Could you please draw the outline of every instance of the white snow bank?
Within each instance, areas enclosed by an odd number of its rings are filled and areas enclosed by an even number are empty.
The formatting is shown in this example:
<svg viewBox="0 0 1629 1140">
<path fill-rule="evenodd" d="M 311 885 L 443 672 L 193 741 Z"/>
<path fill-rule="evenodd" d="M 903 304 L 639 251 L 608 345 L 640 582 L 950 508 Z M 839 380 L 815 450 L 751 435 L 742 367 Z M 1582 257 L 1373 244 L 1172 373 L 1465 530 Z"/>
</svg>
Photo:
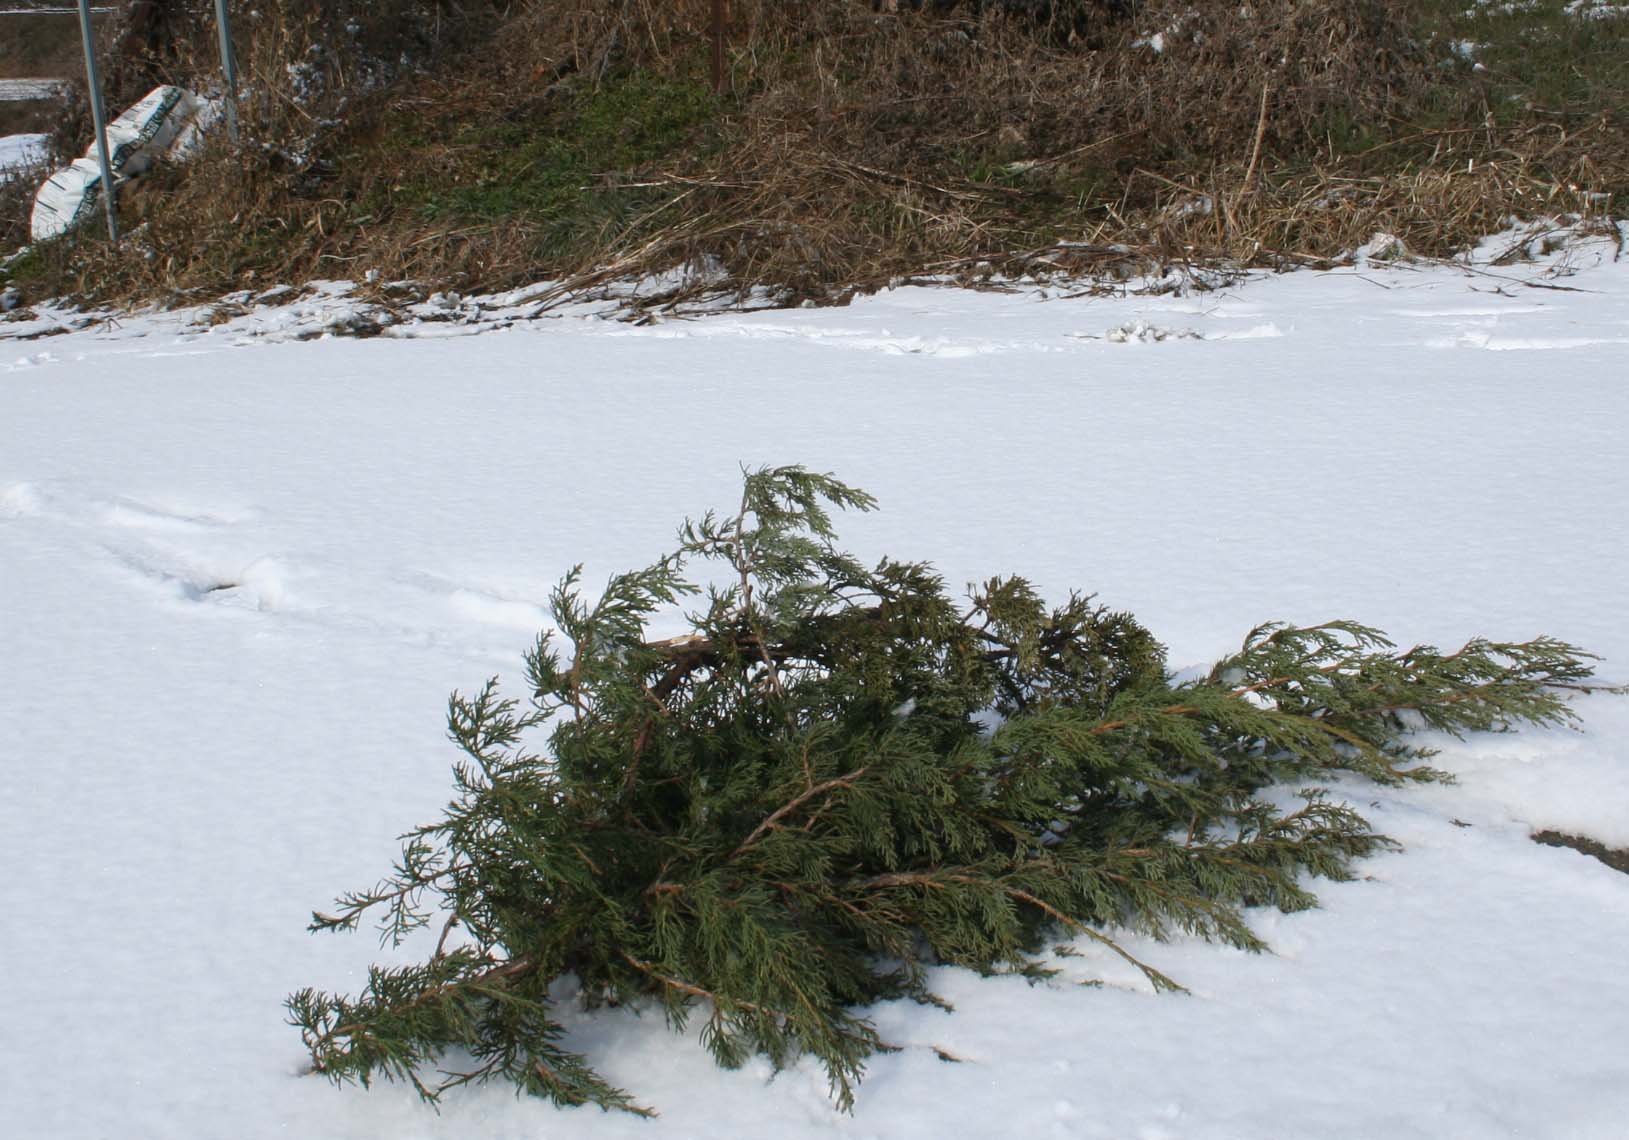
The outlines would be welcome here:
<svg viewBox="0 0 1629 1140">
<path fill-rule="evenodd" d="M 15 172 L 29 169 L 43 163 L 48 154 L 49 135 L 36 133 L 27 133 L 0 136 L 0 182 Z"/>
<path fill-rule="evenodd" d="M 307 937 L 307 912 L 380 875 L 405 828 L 437 817 L 448 792 L 444 697 L 501 672 L 514 686 L 551 582 L 579 559 L 598 578 L 666 550 L 680 517 L 732 500 L 739 462 L 805 462 L 873 491 L 885 509 L 842 522 L 857 553 L 932 558 L 952 582 L 1021 571 L 1053 595 L 1082 586 L 1147 621 L 1183 665 L 1226 653 L 1256 621 L 1358 617 L 1411 642 L 1556 633 L 1603 653 L 1605 676 L 1627 681 L 1629 266 L 1604 242 L 1537 263 L 1464 269 L 1386 266 L 1269 278 L 1204 295 L 1070 300 L 905 288 L 839 309 L 745 314 L 641 327 L 571 316 L 463 339 L 272 342 L 139 317 L 0 348 L 0 799 L 3 803 L 0 1088 L 17 1136 L 90 1137 L 764 1137 L 1419 1138 L 1618 1140 L 1628 1114 L 1629 876 L 1527 838 L 1547 826 L 1624 842 L 1629 699 L 1582 698 L 1583 731 L 1530 731 L 1443 745 L 1457 786 L 1387 790 L 1352 782 L 1338 788 L 1409 850 L 1365 863 L 1369 880 L 1321 888 L 1324 910 L 1254 919 L 1277 953 L 1258 957 L 1193 943 L 1131 947 L 1194 989 L 1160 997 L 1088 944 L 1051 986 L 943 972 L 955 1015 L 901 1004 L 873 1010 L 884 1036 L 908 1048 L 873 1060 L 852 1119 L 833 1114 L 818 1070 L 801 1065 L 768 1084 L 762 1062 L 729 1074 L 651 1015 L 569 1013 L 573 1043 L 664 1114 L 650 1122 L 516 1099 L 506 1088 L 463 1090 L 436 1116 L 399 1087 L 338 1091 L 309 1076 L 279 1002 L 299 985 L 354 990 L 380 952 L 369 936 Z M 1113 344 L 1104 333 L 1137 325 L 1199 334 Z M 1524 352 L 1489 352 L 1466 334 L 1528 342 Z"/>
</svg>

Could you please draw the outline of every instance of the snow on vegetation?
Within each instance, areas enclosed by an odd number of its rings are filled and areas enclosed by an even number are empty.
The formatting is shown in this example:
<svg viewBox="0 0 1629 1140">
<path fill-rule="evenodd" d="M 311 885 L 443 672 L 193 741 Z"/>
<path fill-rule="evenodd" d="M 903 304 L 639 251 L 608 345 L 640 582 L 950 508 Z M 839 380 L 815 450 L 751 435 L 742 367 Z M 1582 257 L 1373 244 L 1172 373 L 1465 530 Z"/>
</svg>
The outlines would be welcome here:
<svg viewBox="0 0 1629 1140">
<path fill-rule="evenodd" d="M 1587 19 L 1612 19 L 1629 15 L 1629 5 L 1618 3 L 1612 3 L 1607 0 L 1571 0 L 1566 9 L 1568 14 Z"/>
<path fill-rule="evenodd" d="M 1088 941 L 1071 942 L 1050 983 L 945 970 L 934 982 L 957 1011 L 888 1003 L 867 1012 L 900 1052 L 872 1058 L 853 1117 L 833 1112 L 819 1067 L 718 1069 L 698 1043 L 631 1009 L 579 1015 L 561 990 L 568 1045 L 663 1114 L 655 1120 L 555 1108 L 496 1087 L 456 1091 L 435 1115 L 402 1086 L 338 1090 L 310 1075 L 281 1001 L 301 985 L 355 991 L 371 962 L 421 960 L 423 945 L 381 951 L 368 937 L 310 938 L 308 914 L 389 864 L 402 831 L 440 816 L 454 751 L 441 734 L 446 695 L 501 674 L 513 693 L 555 579 L 581 561 L 592 583 L 670 548 L 674 523 L 738 494 L 738 463 L 803 463 L 873 492 L 883 509 L 841 521 L 845 544 L 863 556 L 932 557 L 951 583 L 1021 572 L 1054 598 L 1077 586 L 1139 616 L 1186 667 L 1216 660 L 1259 621 L 1358 618 L 1407 643 L 1553 634 L 1601 653 L 1603 678 L 1629 681 L 1629 614 L 1621 604 L 1629 491 L 1629 267 L 1618 240 L 1548 229 L 1505 235 L 1459 266 L 1374 257 L 1328 273 L 1258 277 L 1207 291 L 1111 296 L 902 288 L 834 309 L 731 313 L 633 326 L 589 304 L 532 320 L 522 305 L 476 305 L 473 321 L 403 320 L 368 340 L 324 336 L 326 314 L 364 303 L 340 290 L 252 299 L 214 325 L 200 312 L 115 318 L 47 312 L 0 324 L 0 797 L 7 804 L 0 1065 L 11 1134 L 26 1136 L 762 1137 L 1441 1138 L 1540 1137 L 1617 1140 L 1629 1109 L 1622 946 L 1629 944 L 1629 878 L 1584 855 L 1530 842 L 1544 828 L 1629 846 L 1629 699 L 1579 697 L 1582 727 L 1436 741 L 1458 784 L 1391 789 L 1349 780 L 1333 788 L 1407 849 L 1364 861 L 1359 882 L 1318 885 L 1321 910 L 1251 913 L 1272 954 L 1124 938 L 1126 947 L 1192 990 L 1155 996 L 1136 970 Z"/>
<path fill-rule="evenodd" d="M 30 171 L 44 162 L 48 155 L 48 136 L 37 132 L 0 136 L 0 181 L 4 181 L 20 172 Z"/>
</svg>

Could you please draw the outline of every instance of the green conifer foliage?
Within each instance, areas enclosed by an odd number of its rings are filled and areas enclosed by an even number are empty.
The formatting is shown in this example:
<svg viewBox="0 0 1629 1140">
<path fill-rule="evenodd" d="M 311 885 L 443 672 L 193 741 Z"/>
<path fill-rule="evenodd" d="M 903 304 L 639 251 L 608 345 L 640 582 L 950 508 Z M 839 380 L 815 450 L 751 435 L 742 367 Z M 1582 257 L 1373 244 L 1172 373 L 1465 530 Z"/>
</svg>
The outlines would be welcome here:
<svg viewBox="0 0 1629 1140">
<path fill-rule="evenodd" d="M 452 1085 L 500 1077 L 557 1102 L 646 1111 L 559 1044 L 549 984 L 574 974 L 588 1003 L 658 1002 L 675 1028 L 702 1017 L 701 1041 L 728 1067 L 761 1053 L 779 1066 L 804 1053 L 824 1064 L 836 1103 L 848 1109 L 868 1055 L 887 1046 L 855 1008 L 888 997 L 934 1002 L 927 968 L 952 963 L 983 972 L 1032 971 L 1048 936 L 1088 937 L 1123 954 L 1110 931 L 1186 932 L 1258 950 L 1241 907 L 1309 908 L 1308 877 L 1349 878 L 1354 860 L 1390 845 L 1354 811 L 1311 790 L 1293 811 L 1269 803 L 1261 789 L 1346 769 L 1385 783 L 1442 778 L 1405 735 L 1412 724 L 1453 732 L 1570 721 L 1565 690 L 1586 688 L 1591 656 L 1554 639 L 1398 651 L 1376 631 L 1347 621 L 1309 628 L 1262 625 L 1202 680 L 1173 681 L 1160 644 L 1135 620 L 1078 595 L 1049 608 L 1023 578 L 993 579 L 956 601 L 927 564 L 889 561 L 869 569 L 835 547 L 831 508 L 872 509 L 873 499 L 826 476 L 784 467 L 747 474 L 738 510 L 685 525 L 677 552 L 586 597 L 574 570 L 551 596 L 564 654 L 547 632 L 528 658 L 529 704 L 500 696 L 496 681 L 449 703 L 450 734 L 462 753 L 446 818 L 408 833 L 399 866 L 372 890 L 346 895 L 312 930 L 352 929 L 371 911 L 389 940 L 439 926 L 436 949 L 422 965 L 374 971 L 357 997 L 301 990 L 287 1004 L 319 1071 L 338 1081 L 406 1079 L 431 1101 Z M 690 636 L 651 642 L 649 617 L 699 594 Z M 1181 988 L 1151 965 L 1135 962 L 1157 988 Z M 703 593 L 685 574 L 693 566 L 716 582 Z M 546 751 L 527 743 L 549 726 Z"/>
</svg>

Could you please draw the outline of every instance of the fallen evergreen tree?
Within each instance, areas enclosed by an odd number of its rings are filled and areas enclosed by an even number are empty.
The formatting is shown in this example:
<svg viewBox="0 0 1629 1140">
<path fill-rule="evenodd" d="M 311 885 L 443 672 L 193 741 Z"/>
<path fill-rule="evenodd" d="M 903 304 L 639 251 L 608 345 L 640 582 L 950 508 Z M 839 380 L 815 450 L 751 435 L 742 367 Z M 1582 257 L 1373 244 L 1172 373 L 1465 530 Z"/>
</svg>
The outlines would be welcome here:
<svg viewBox="0 0 1629 1140">
<path fill-rule="evenodd" d="M 528 658 L 529 707 L 500 696 L 495 683 L 449 703 L 450 734 L 463 752 L 445 820 L 408 832 L 400 865 L 372 890 L 346 895 L 312 930 L 352 929 L 372 910 L 390 940 L 440 925 L 434 951 L 422 965 L 374 970 L 359 997 L 300 991 L 287 1004 L 319 1071 L 336 1080 L 406 1079 L 428 1100 L 461 1083 L 502 1077 L 552 1101 L 646 1111 L 561 1045 L 548 988 L 569 973 L 589 1004 L 658 1001 L 676 1028 L 700 1010 L 703 1042 L 724 1066 L 764 1053 L 777 1067 L 806 1052 L 824 1064 L 836 1102 L 847 1109 L 868 1055 L 887 1046 L 855 1007 L 898 996 L 936 1003 L 926 971 L 945 963 L 987 972 L 1034 970 L 1047 937 L 1085 937 L 1122 953 L 1111 932 L 1186 933 L 1260 950 L 1241 908 L 1313 906 L 1306 877 L 1350 878 L 1353 861 L 1391 844 L 1353 810 L 1310 790 L 1289 810 L 1262 796 L 1263 788 L 1348 770 L 1386 784 L 1442 778 L 1406 736 L 1411 724 L 1457 733 L 1572 720 L 1564 692 L 1587 688 L 1592 656 L 1553 638 L 1398 651 L 1375 630 L 1347 621 L 1307 628 L 1262 625 L 1202 679 L 1178 683 L 1166 672 L 1163 648 L 1141 624 L 1077 594 L 1049 609 L 1023 578 L 993 579 L 957 603 L 926 564 L 886 561 L 870 570 L 836 548 L 828 508 L 871 509 L 871 498 L 826 476 L 786 467 L 748 474 L 738 511 L 684 526 L 679 550 L 647 569 L 614 577 L 598 600 L 585 599 L 574 571 L 551 597 L 565 657 L 546 632 Z M 647 640 L 649 616 L 699 592 L 684 571 L 698 561 L 723 569 L 684 638 Z M 429 1079 L 435 1063 L 461 1049 L 469 1064 Z M 1131 958 L 1157 988 L 1181 988 L 1152 966 Z M 526 737 L 551 724 L 547 753 L 528 751 Z"/>
</svg>

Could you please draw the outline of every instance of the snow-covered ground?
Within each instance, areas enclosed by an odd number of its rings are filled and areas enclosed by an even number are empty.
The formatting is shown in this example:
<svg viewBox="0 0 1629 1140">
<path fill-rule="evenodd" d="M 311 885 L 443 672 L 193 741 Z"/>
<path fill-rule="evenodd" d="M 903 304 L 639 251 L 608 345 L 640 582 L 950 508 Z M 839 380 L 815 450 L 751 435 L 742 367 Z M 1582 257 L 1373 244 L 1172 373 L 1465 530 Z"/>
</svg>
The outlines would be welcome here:
<svg viewBox="0 0 1629 1140">
<path fill-rule="evenodd" d="M 44 78 L 0 78 L 0 101 L 30 101 L 57 98 L 65 94 L 70 87 L 69 81 L 60 79 Z M 0 15 L 17 14 L 13 11 L 0 11 Z"/>
<path fill-rule="evenodd" d="M 0 135 L 0 181 L 14 170 L 25 170 L 42 162 L 46 156 L 48 147 L 48 136 L 43 134 L 28 134 Z"/>
<path fill-rule="evenodd" d="M 1322 887 L 1323 910 L 1255 920 L 1277 953 L 1255 956 L 1190 942 L 1132 948 L 1193 990 L 1159 997 L 1088 943 L 1052 985 L 944 972 L 956 1014 L 895 1004 L 873 1010 L 884 1037 L 910 1048 L 873 1059 L 852 1118 L 831 1110 L 818 1069 L 723 1071 L 654 1015 L 573 1015 L 572 1043 L 663 1115 L 655 1122 L 516 1099 L 505 1087 L 459 1091 L 437 1116 L 399 1086 L 338 1090 L 310 1076 L 279 1003 L 300 985 L 354 991 L 379 950 L 370 936 L 308 937 L 308 911 L 384 872 L 402 829 L 436 818 L 449 793 L 444 697 L 498 672 L 516 682 L 551 583 L 579 559 L 599 578 L 666 550 L 680 517 L 732 501 L 740 464 L 803 462 L 873 491 L 884 510 L 843 522 L 857 553 L 931 559 L 954 581 L 1019 571 L 1055 595 L 1082 586 L 1149 623 L 1182 666 L 1222 655 L 1257 621 L 1357 617 L 1410 642 L 1558 634 L 1605 655 L 1604 676 L 1629 681 L 1629 261 L 1601 239 L 1500 267 L 1383 266 L 1272 277 L 1195 295 L 1093 298 L 902 289 L 841 308 L 627 324 L 570 314 L 453 339 L 277 339 L 321 320 L 263 306 L 212 331 L 181 317 L 130 317 L 39 340 L 5 340 L 60 318 L 0 323 L 0 908 L 0 1096 L 9 1137 L 710 1137 L 1093 1137 L 1115 1140 L 1621 1138 L 1629 1118 L 1629 876 L 1527 836 L 1550 826 L 1629 846 L 1629 698 L 1581 698 L 1584 731 L 1532 731 L 1445 744 L 1456 787 L 1340 787 L 1408 851 L 1367 861 L 1365 881 Z"/>
</svg>

